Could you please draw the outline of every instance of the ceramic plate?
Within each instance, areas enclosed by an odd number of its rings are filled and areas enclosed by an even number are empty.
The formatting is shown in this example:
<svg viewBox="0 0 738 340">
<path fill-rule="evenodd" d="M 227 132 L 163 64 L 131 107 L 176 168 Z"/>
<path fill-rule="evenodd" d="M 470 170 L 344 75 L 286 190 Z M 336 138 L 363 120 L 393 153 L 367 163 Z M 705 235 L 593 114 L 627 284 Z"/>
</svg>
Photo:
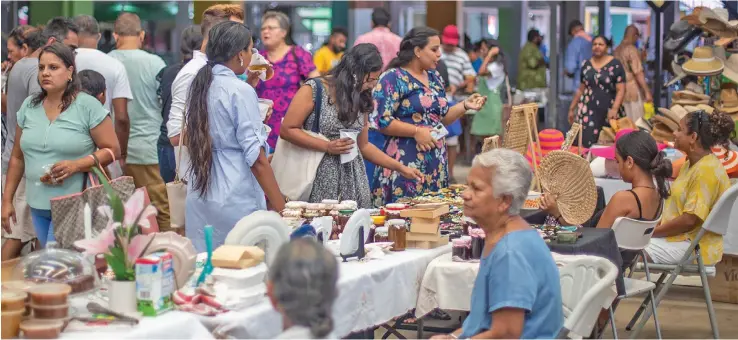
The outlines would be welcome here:
<svg viewBox="0 0 738 340">
<path fill-rule="evenodd" d="M 153 253 L 160 250 L 165 250 L 172 254 L 174 266 L 175 275 L 178 287 L 184 287 L 189 278 L 194 273 L 197 253 L 191 241 L 187 238 L 181 236 L 173 232 L 156 233 L 145 255 Z"/>
</svg>

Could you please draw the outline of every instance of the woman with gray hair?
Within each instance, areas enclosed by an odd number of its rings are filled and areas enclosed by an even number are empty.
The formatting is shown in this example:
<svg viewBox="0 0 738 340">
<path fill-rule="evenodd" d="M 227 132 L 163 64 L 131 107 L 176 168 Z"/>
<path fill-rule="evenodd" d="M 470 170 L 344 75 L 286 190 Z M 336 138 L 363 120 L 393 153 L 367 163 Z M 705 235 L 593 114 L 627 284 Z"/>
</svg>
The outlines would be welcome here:
<svg viewBox="0 0 738 340">
<path fill-rule="evenodd" d="M 460 329 L 450 334 L 433 337 L 440 339 L 481 338 L 486 339 L 509 338 L 555 338 L 563 324 L 561 293 L 558 270 L 548 248 L 541 237 L 519 214 L 531 184 L 532 172 L 526 159 L 518 153 L 507 149 L 494 149 L 475 158 L 467 179 L 468 188 L 463 194 L 465 215 L 474 219 L 486 234 L 485 244 L 476 281 L 472 292 L 470 313 Z"/>
<path fill-rule="evenodd" d="M 280 248 L 271 266 L 267 286 L 267 294 L 274 308 L 282 315 L 284 331 L 276 338 L 280 339 L 316 339 L 325 338 L 333 330 L 332 308 L 337 295 L 338 264 L 334 255 L 313 239 L 301 238 L 289 242 Z"/>
<path fill-rule="evenodd" d="M 265 49 L 258 51 L 273 65 L 274 75 L 271 79 L 259 83 L 256 89 L 259 98 L 272 100 L 274 103 L 272 115 L 267 122 L 271 129 L 268 139 L 270 149 L 274 150 L 280 131 L 281 123 L 285 115 L 290 103 L 300 87 L 307 79 L 319 76 L 310 53 L 298 45 L 288 45 L 287 40 L 290 30 L 290 21 L 288 16 L 281 12 L 269 11 L 262 17 L 261 40 Z"/>
</svg>

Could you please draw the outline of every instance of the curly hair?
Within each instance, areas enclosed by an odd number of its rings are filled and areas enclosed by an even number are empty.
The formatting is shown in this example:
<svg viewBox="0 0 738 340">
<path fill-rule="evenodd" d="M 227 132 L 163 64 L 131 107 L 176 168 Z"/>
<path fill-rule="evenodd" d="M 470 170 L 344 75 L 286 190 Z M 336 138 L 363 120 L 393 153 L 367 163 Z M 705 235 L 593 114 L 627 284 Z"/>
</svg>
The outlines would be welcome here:
<svg viewBox="0 0 738 340">
<path fill-rule="evenodd" d="M 337 65 L 331 70 L 330 76 L 325 79 L 331 89 L 332 87 L 335 91 L 336 104 L 338 111 L 338 119 L 346 126 L 353 124 L 358 118 L 360 113 L 367 114 L 371 112 L 373 108 L 373 99 L 371 89 L 362 92 L 364 80 L 370 73 L 381 71 L 383 65 L 381 56 L 376 46 L 372 44 L 364 43 L 355 46 L 348 50 Z"/>
<path fill-rule="evenodd" d="M 700 110 L 689 113 L 685 116 L 688 133 L 697 133 L 699 144 L 708 151 L 711 147 L 719 145 L 728 148 L 731 139 L 735 134 L 735 123 L 729 116 L 721 112 L 716 112 L 709 114 L 704 111 Z"/>
</svg>

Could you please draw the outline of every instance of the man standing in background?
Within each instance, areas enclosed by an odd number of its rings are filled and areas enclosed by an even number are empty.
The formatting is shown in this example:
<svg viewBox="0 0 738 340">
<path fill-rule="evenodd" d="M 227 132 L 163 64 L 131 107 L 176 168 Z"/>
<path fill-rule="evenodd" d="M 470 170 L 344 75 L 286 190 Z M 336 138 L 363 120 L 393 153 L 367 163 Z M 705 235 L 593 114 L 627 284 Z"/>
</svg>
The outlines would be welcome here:
<svg viewBox="0 0 738 340">
<path fill-rule="evenodd" d="M 157 219 L 160 231 L 165 232 L 170 230 L 169 211 L 166 188 L 159 171 L 157 143 L 162 122 L 161 107 L 157 93 L 159 85 L 156 76 L 166 65 L 159 56 L 149 53 L 141 49 L 145 36 L 139 17 L 132 13 L 123 13 L 117 19 L 114 26 L 114 35 L 116 42 L 116 49 L 108 54 L 121 62 L 124 66 L 130 82 L 133 96 L 129 112 L 131 125 L 125 171 L 126 175 L 133 177 L 136 187 L 146 187 L 152 203 L 158 210 Z"/>
<path fill-rule="evenodd" d="M 457 26 L 453 25 L 449 25 L 444 28 L 441 38 L 442 46 L 441 61 L 444 62 L 448 72 L 447 95 L 449 102 L 453 103 L 453 96 L 458 93 L 463 92 L 471 93 L 474 89 L 476 73 L 473 68 L 468 55 L 463 49 L 459 47 L 460 39 L 460 35 Z M 454 170 L 455 162 L 459 149 L 459 136 L 462 131 L 461 123 L 457 120 L 448 126 L 449 135 L 446 138 L 448 158 L 448 162 L 449 180 L 454 184 Z"/>
<path fill-rule="evenodd" d="M 346 45 L 348 33 L 343 27 L 335 27 L 332 31 L 328 41 L 313 55 L 313 60 L 317 70 L 321 75 L 325 75 L 336 65 L 337 65 L 343 55 Z"/>
<path fill-rule="evenodd" d="M 573 20 L 569 25 L 569 33 L 572 38 L 566 49 L 565 60 L 565 76 L 573 80 L 565 82 L 564 90 L 568 92 L 576 92 L 580 83 L 582 63 L 586 60 L 590 59 L 592 54 L 592 37 L 585 32 L 583 25 L 579 20 Z"/>
<path fill-rule="evenodd" d="M 646 102 L 653 102 L 652 95 L 645 79 L 643 66 L 641 60 L 641 54 L 636 46 L 636 44 L 640 37 L 640 34 L 637 27 L 633 25 L 629 25 L 625 30 L 624 37 L 621 43 L 615 50 L 613 54 L 622 64 L 626 73 L 625 94 L 623 101 L 623 105 L 627 117 L 631 119 L 633 123 L 637 122 L 645 114 L 644 105 L 644 97 Z"/>
<path fill-rule="evenodd" d="M 518 65 L 519 69 L 518 76 L 518 88 L 522 91 L 534 89 L 541 89 L 547 87 L 546 76 L 546 71 L 547 65 L 541 52 L 540 47 L 543 41 L 543 37 L 537 29 L 531 29 L 528 33 L 527 42 L 521 50 Z"/>
<path fill-rule="evenodd" d="M 133 99 L 126 69 L 121 62 L 97 49 L 101 36 L 98 23 L 94 17 L 87 15 L 79 15 L 73 19 L 78 28 L 79 45 L 75 59 L 77 71 L 90 70 L 98 72 L 105 78 L 106 88 L 106 100 L 103 106 L 113 114 L 115 130 L 118 138 L 121 150 L 121 167 L 125 168 L 126 159 L 130 128 L 130 123 L 128 109 L 128 102 Z"/>
<path fill-rule="evenodd" d="M 371 43 L 377 47 L 379 51 L 385 67 L 389 64 L 390 61 L 396 57 L 399 51 L 402 38 L 390 31 L 390 27 L 391 17 L 389 12 L 385 8 L 379 7 L 373 10 L 371 18 L 372 18 L 372 30 L 362 35 L 357 38 L 354 45 L 362 43 Z"/>
</svg>

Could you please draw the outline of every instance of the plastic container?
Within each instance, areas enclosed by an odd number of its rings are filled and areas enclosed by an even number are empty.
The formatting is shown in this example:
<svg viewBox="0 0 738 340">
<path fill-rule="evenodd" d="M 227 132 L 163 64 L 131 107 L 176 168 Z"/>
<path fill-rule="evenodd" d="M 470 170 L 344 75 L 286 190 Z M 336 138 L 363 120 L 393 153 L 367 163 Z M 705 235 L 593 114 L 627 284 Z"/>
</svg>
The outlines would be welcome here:
<svg viewBox="0 0 738 340">
<path fill-rule="evenodd" d="M 92 258 L 85 255 L 79 252 L 62 249 L 49 248 L 34 252 L 26 256 L 16 267 L 12 279 L 17 280 L 29 281 L 37 283 L 61 283 L 68 284 L 71 288 L 71 294 L 87 292 L 95 289 L 99 281 L 97 277 L 97 270 Z"/>
<path fill-rule="evenodd" d="M 8 312 L 25 311 L 28 294 L 23 291 L 17 290 L 6 289 L 2 289 L 0 296 L 0 309 L 3 313 Z"/>
<path fill-rule="evenodd" d="M 19 326 L 23 318 L 24 309 L 15 311 L 3 312 L 1 314 L 0 334 L 3 339 L 16 338 L 19 333 Z"/>
<path fill-rule="evenodd" d="M 20 323 L 20 329 L 23 333 L 24 338 L 29 339 L 54 339 L 58 338 L 62 330 L 65 326 L 67 320 L 44 320 L 30 319 L 32 320 L 27 320 Z"/>
<path fill-rule="evenodd" d="M 68 301 L 68 297 L 72 290 L 70 285 L 58 283 L 47 283 L 43 284 L 39 284 L 29 289 L 29 294 L 31 298 L 31 304 L 37 306 L 58 306 L 67 305 Z"/>
<path fill-rule="evenodd" d="M 407 246 L 407 222 L 403 219 L 392 219 L 387 222 L 389 240 L 394 243 L 391 250 L 394 251 L 404 251 Z"/>
<path fill-rule="evenodd" d="M 49 306 L 38 306 L 31 303 L 31 308 L 33 312 L 33 317 L 37 319 L 64 319 L 68 317 L 69 313 L 69 305 Z"/>
</svg>

